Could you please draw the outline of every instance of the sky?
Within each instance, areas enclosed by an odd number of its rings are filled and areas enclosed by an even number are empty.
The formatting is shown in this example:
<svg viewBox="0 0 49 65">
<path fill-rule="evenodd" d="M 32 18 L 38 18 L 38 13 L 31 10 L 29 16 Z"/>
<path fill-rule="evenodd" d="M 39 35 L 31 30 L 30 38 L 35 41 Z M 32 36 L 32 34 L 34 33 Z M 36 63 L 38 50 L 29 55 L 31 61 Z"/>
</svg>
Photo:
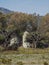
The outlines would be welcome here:
<svg viewBox="0 0 49 65">
<path fill-rule="evenodd" d="M 49 0 L 0 0 L 0 7 L 3 7 L 13 11 L 23 12 L 26 13 L 30 13 L 31 14 L 36 13 L 41 15 L 45 15 L 45 14 L 49 13 Z"/>
</svg>

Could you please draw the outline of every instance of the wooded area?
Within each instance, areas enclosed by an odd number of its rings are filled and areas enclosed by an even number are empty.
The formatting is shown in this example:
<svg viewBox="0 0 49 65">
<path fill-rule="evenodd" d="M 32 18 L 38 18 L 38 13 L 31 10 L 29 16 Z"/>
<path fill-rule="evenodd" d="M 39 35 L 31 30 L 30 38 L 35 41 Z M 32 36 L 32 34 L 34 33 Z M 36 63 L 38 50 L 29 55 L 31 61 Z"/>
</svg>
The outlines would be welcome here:
<svg viewBox="0 0 49 65">
<path fill-rule="evenodd" d="M 19 12 L 15 12 L 8 14 L 4 14 L 0 12 L 0 45 L 5 47 L 9 46 L 7 45 L 10 44 L 9 39 L 11 38 L 11 34 L 16 33 L 17 36 L 19 37 L 20 45 L 22 45 L 22 37 L 25 31 L 28 31 L 30 33 L 30 37 L 29 35 L 28 37 L 31 43 L 33 42 L 34 46 L 34 48 L 45 48 L 49 47 L 49 13 L 44 16 L 42 16 L 34 14 L 28 14 Z"/>
</svg>

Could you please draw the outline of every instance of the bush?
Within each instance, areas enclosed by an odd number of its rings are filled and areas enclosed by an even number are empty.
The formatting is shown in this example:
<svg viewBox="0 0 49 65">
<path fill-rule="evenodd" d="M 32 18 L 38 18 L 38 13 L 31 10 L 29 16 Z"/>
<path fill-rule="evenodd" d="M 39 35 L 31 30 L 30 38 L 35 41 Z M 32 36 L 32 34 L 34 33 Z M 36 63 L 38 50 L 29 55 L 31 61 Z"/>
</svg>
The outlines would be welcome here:
<svg viewBox="0 0 49 65">
<path fill-rule="evenodd" d="M 0 47 L 0 51 L 3 51 L 5 48 L 1 46 Z"/>
<path fill-rule="evenodd" d="M 4 36 L 2 35 L 0 35 L 0 40 L 3 40 L 4 38 Z"/>
</svg>

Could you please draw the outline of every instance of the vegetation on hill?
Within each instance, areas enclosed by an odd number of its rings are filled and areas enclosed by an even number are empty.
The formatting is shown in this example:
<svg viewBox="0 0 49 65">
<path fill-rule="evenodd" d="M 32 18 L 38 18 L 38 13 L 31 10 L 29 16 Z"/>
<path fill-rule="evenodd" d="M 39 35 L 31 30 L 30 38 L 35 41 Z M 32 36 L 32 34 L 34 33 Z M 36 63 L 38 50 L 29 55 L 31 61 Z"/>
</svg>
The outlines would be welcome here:
<svg viewBox="0 0 49 65">
<path fill-rule="evenodd" d="M 20 37 L 21 39 L 24 32 L 24 31 L 28 30 L 26 31 L 33 32 L 31 33 L 33 41 L 35 45 L 35 47 L 39 47 L 40 49 L 40 47 L 45 48 L 43 46 L 44 44 L 47 48 L 49 45 L 49 13 L 44 16 L 37 15 L 31 14 L 22 13 L 20 12 L 21 13 L 15 12 L 13 12 L 9 14 L 4 14 L 0 12 L 0 36 L 1 34 L 0 38 L 0 42 L 1 42 L 1 38 L 3 41 L 3 39 L 7 39 L 5 38 L 9 36 L 7 34 L 11 33 L 12 31 L 16 30 L 18 34 Z M 0 44 L 1 44 L 2 43 L 0 43 Z"/>
</svg>

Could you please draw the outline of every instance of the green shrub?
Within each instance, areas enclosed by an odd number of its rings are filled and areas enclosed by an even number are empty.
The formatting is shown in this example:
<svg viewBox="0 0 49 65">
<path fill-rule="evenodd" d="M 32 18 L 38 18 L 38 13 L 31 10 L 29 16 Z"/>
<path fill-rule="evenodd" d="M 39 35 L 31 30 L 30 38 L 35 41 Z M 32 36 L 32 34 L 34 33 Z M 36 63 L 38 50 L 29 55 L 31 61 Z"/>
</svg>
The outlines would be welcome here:
<svg viewBox="0 0 49 65">
<path fill-rule="evenodd" d="M 4 38 L 4 36 L 2 35 L 0 35 L 0 40 L 3 40 Z"/>
<path fill-rule="evenodd" d="M 0 51 L 3 51 L 4 49 L 4 47 L 0 46 Z"/>
</svg>

